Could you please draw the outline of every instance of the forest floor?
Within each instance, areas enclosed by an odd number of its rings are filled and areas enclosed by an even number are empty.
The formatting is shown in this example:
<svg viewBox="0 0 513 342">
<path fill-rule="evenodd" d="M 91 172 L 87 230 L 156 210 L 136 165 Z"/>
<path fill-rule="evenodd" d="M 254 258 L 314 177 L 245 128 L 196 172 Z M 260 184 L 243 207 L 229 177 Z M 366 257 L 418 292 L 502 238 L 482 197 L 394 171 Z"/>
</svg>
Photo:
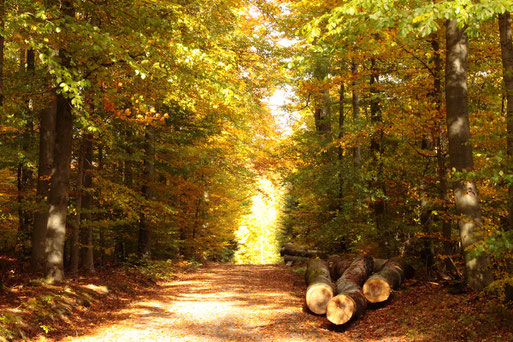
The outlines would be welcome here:
<svg viewBox="0 0 513 342">
<path fill-rule="evenodd" d="M 282 265 L 231 265 L 209 264 L 196 269 L 181 268 L 169 279 L 155 283 L 139 275 L 113 270 L 106 276 L 71 279 L 63 286 L 36 284 L 13 287 L 0 296 L 0 327 L 0 342 L 3 329 L 22 329 L 26 340 L 37 341 L 277 341 L 339 341 L 343 342 L 370 341 L 513 341 L 513 311 L 493 300 L 471 293 L 453 295 L 448 292 L 448 288 L 436 283 L 412 280 L 384 304 L 370 307 L 361 318 L 341 327 L 332 326 L 325 317 L 310 314 L 303 303 L 305 287 L 302 273 Z M 14 325 L 16 315 L 21 317 Z"/>
</svg>

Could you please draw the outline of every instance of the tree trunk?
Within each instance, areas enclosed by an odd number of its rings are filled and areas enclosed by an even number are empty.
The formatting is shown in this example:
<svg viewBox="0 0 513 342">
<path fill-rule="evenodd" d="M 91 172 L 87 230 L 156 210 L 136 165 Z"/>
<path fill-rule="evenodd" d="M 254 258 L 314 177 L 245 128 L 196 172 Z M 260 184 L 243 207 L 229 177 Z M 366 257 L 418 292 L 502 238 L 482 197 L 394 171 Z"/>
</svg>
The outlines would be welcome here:
<svg viewBox="0 0 513 342">
<path fill-rule="evenodd" d="M 32 234 L 32 256 L 31 261 L 33 272 L 40 272 L 44 270 L 45 264 L 45 247 L 47 230 L 48 216 L 48 203 L 50 191 L 50 179 L 53 174 L 54 151 L 55 141 L 56 102 L 54 100 L 50 107 L 40 112 L 40 123 L 39 162 L 38 171 L 37 192 L 38 208 L 35 214 L 34 221 L 34 228 Z"/>
<path fill-rule="evenodd" d="M 459 172 L 473 170 L 473 164 L 472 147 L 470 143 L 470 130 L 468 112 L 467 72 L 468 40 L 464 29 L 459 28 L 456 20 L 449 20 L 446 26 L 446 86 L 447 124 L 450 164 L 452 168 Z M 489 268 L 490 264 L 489 256 L 485 254 L 475 257 L 467 250 L 477 242 L 476 232 L 482 224 L 480 207 L 477 188 L 474 182 L 470 180 L 456 181 L 453 186 L 457 213 L 461 216 L 458 222 L 465 260 L 465 275 L 468 285 L 478 291 L 487 286 L 494 279 Z"/>
<path fill-rule="evenodd" d="M 334 324 L 339 325 L 346 323 L 352 318 L 360 316 L 366 308 L 367 302 L 362 292 L 361 287 L 373 271 L 373 258 L 367 255 L 361 255 L 354 259 L 352 263 L 343 274 L 336 282 L 336 291 L 337 295 L 331 299 L 327 307 L 327 319 Z"/>
<path fill-rule="evenodd" d="M 5 79 L 4 70 L 4 64 L 5 58 L 4 54 L 5 44 L 5 37 L 2 35 L 0 35 L 0 106 L 4 106 L 4 77 Z M 5 27 L 5 15 L 6 17 L 5 8 L 5 0 L 0 0 L 0 27 L 3 31 Z"/>
<path fill-rule="evenodd" d="M 389 260 L 380 271 L 369 277 L 363 286 L 363 294 L 368 301 L 372 303 L 377 303 L 385 301 L 390 297 L 392 290 L 398 289 L 405 279 L 413 276 L 414 271 L 407 263 L 397 258 Z"/>
<path fill-rule="evenodd" d="M 345 86 L 342 81 L 340 85 L 339 96 L 339 106 L 338 139 L 339 139 L 338 144 L 337 152 L 338 152 L 338 187 L 339 185 L 338 194 L 338 206 L 340 209 L 342 205 L 342 201 L 344 194 L 344 184 L 343 169 L 342 171 L 343 165 L 343 156 L 344 152 L 342 146 L 342 139 L 344 135 L 344 123 L 345 119 L 344 106 L 344 100 Z"/>
<path fill-rule="evenodd" d="M 70 263 L 71 265 L 70 270 L 72 274 L 78 272 L 79 266 L 79 252 L 80 248 L 79 244 L 80 240 L 81 213 L 82 209 L 83 187 L 84 169 L 85 150 L 84 136 L 80 145 L 80 149 L 78 159 L 79 160 L 76 190 L 76 208 L 75 221 L 72 227 L 71 242 L 71 261 Z"/>
<path fill-rule="evenodd" d="M 154 176 L 155 146 L 154 148 L 155 140 L 155 128 L 151 125 L 146 126 L 145 142 L 145 154 L 143 178 L 144 184 L 142 188 L 142 193 L 146 201 L 151 201 L 154 193 L 153 188 Z M 151 254 L 151 232 L 149 216 L 149 208 L 145 207 L 141 216 L 140 220 L 139 233 L 138 250 L 140 258 L 149 258 Z"/>
<path fill-rule="evenodd" d="M 49 283 L 64 281 L 63 257 L 66 227 L 68 196 L 70 185 L 70 169 L 72 149 L 73 131 L 73 124 L 72 109 L 70 100 L 61 94 L 57 95 L 56 131 L 60 134 L 56 134 L 54 153 L 54 163 L 55 171 L 51 180 L 51 188 L 50 195 L 46 245 L 46 278 Z"/>
<path fill-rule="evenodd" d="M 93 144 L 93 138 L 91 134 L 86 134 L 83 139 L 84 150 L 83 177 L 83 191 L 81 192 L 82 198 L 82 206 L 80 230 L 80 241 L 81 247 L 80 251 L 81 269 L 86 273 L 95 273 L 94 263 L 93 232 L 93 227 L 90 221 L 91 216 L 90 211 L 92 206 L 93 176 L 92 178 Z"/>
<path fill-rule="evenodd" d="M 32 103 L 30 99 L 26 101 L 26 111 L 25 118 L 26 122 L 23 130 L 21 148 L 23 152 L 23 157 L 18 166 L 18 216 L 19 220 L 18 237 L 19 244 L 22 246 L 22 254 L 26 255 L 30 253 L 27 249 L 30 243 L 30 229 L 32 226 L 32 214 L 28 208 L 29 195 L 31 188 L 33 175 L 33 171 L 29 164 L 28 155 L 33 142 L 34 125 L 33 120 Z M 35 67 L 34 54 L 33 50 L 22 50 L 20 57 L 20 64 L 21 72 L 24 73 L 26 78 L 30 78 Z"/>
<path fill-rule="evenodd" d="M 73 132 L 73 121 L 71 99 L 60 92 L 57 96 L 56 127 L 56 134 L 54 150 L 54 173 L 51 180 L 51 186 L 49 202 L 49 210 L 46 241 L 46 280 L 51 283 L 64 280 L 63 258 L 66 229 L 66 225 L 68 201 L 68 197 L 70 186 L 70 169 L 72 152 Z M 71 58 L 63 48 L 59 52 L 59 57 L 64 68 L 69 68 L 71 65 Z M 74 19 L 74 10 L 70 1 L 63 1 L 62 6 L 64 15 Z"/>
<path fill-rule="evenodd" d="M 358 67 L 356 63 L 352 63 L 352 71 L 353 75 L 352 88 L 352 114 L 354 122 L 358 123 L 360 116 L 359 112 L 360 112 L 359 100 L 358 79 Z M 361 147 L 358 143 L 353 149 L 353 164 L 356 166 L 360 165 L 361 161 Z"/>
<path fill-rule="evenodd" d="M 510 12 L 507 11 L 502 14 L 499 14 L 499 22 L 500 40 L 502 60 L 506 99 L 506 112 L 507 134 L 507 155 L 511 158 L 513 158 L 513 51 L 512 28 L 512 22 Z M 508 229 L 513 231 L 513 185 L 509 185 L 508 190 Z"/>
<path fill-rule="evenodd" d="M 372 166 L 374 167 L 376 174 L 375 179 L 372 186 L 378 194 L 373 204 L 376 227 L 378 232 L 382 232 L 386 211 L 385 194 L 386 192 L 383 180 L 383 138 L 384 134 L 382 124 L 383 122 L 380 101 L 380 92 L 377 87 L 379 82 L 379 71 L 376 65 L 376 60 L 372 57 L 371 62 L 370 89 L 371 94 L 370 107 L 371 121 L 374 127 L 374 131 L 371 137 L 370 147 L 372 154 Z"/>
<path fill-rule="evenodd" d="M 333 289 L 328 266 L 325 261 L 318 259 L 310 259 L 308 262 L 305 278 L 307 286 L 306 295 L 306 303 L 310 311 L 316 314 L 322 314 L 326 313 L 326 308 L 333 295 Z"/>
</svg>

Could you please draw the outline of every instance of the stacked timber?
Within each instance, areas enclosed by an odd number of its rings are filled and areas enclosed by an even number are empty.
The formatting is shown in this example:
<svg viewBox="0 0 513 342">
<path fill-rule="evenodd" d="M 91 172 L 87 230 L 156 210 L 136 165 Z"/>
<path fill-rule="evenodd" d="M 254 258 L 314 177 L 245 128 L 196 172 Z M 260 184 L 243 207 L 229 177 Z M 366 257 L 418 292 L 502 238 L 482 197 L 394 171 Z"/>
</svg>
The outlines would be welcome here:
<svg viewBox="0 0 513 342">
<path fill-rule="evenodd" d="M 305 275 L 305 280 L 307 285 L 306 296 L 306 303 L 310 311 L 316 314 L 325 314 L 328 303 L 333 298 L 333 289 L 328 266 L 324 260 L 318 259 L 308 259 L 307 269 Z"/>
<path fill-rule="evenodd" d="M 367 307 L 367 301 L 364 296 L 361 287 L 373 271 L 374 263 L 373 258 L 367 255 L 361 255 L 354 259 L 348 267 L 336 282 L 336 296 L 331 299 L 327 307 L 327 317 L 329 321 L 337 325 L 343 324 L 349 321 L 351 318 L 360 316 Z"/>
<path fill-rule="evenodd" d="M 396 289 L 408 278 L 413 277 L 414 270 L 402 258 L 383 259 L 373 258 L 367 255 L 361 255 L 353 259 L 342 256 L 330 256 L 326 261 L 319 259 L 308 259 L 305 279 L 307 284 L 306 303 L 311 312 L 318 314 L 326 314 L 329 321 L 334 324 L 339 325 L 347 323 L 351 319 L 361 316 L 367 308 L 367 302 L 378 303 L 388 299 L 392 291 Z M 337 279 L 334 288 L 331 279 Z"/>
<path fill-rule="evenodd" d="M 405 280 L 412 277 L 414 272 L 413 268 L 406 263 L 403 259 L 398 258 L 394 258 L 387 261 L 381 270 L 369 277 L 363 286 L 363 293 L 368 301 L 372 303 L 378 303 L 386 301 L 389 298 L 392 291 L 398 289 Z"/>
</svg>

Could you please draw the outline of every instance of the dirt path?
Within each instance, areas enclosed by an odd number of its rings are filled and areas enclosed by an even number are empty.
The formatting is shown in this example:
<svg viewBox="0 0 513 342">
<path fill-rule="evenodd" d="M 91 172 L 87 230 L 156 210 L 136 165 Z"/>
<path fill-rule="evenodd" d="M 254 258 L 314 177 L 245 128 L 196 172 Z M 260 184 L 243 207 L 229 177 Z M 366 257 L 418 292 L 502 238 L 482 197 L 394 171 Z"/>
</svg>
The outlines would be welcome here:
<svg viewBox="0 0 513 342">
<path fill-rule="evenodd" d="M 323 318 L 306 313 L 303 308 L 302 277 L 292 273 L 282 265 L 258 266 L 215 265 L 189 274 L 182 275 L 179 280 L 164 284 L 158 297 L 134 303 L 122 313 L 128 313 L 130 318 L 105 327 L 100 327 L 90 335 L 79 338 L 67 338 L 66 341 L 257 341 L 350 341 L 341 334 L 322 327 Z"/>
<path fill-rule="evenodd" d="M 233 341 L 281 341 L 285 342 L 322 341 L 352 342 L 459 341 L 513 341 L 513 313 L 499 308 L 498 303 L 473 294 L 452 295 L 440 284 L 413 280 L 392 295 L 388 302 L 378 305 L 370 305 L 364 316 L 343 326 L 335 327 L 328 322 L 325 317 L 311 314 L 304 307 L 304 295 L 305 287 L 302 274 L 296 274 L 284 265 L 252 266 L 219 265 L 213 264 L 190 273 L 180 274 L 176 280 L 161 285 L 121 309 L 114 310 L 97 320 L 98 324 L 87 324 L 76 330 L 79 336 L 57 339 L 61 341 Z"/>
</svg>

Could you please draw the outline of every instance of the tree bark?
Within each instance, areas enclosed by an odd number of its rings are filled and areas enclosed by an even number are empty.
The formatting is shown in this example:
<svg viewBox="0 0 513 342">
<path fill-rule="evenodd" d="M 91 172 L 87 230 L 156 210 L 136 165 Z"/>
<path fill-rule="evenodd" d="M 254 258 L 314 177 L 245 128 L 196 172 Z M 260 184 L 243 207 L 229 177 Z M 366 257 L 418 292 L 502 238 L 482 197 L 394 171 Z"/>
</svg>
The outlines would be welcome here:
<svg viewBox="0 0 513 342">
<path fill-rule="evenodd" d="M 367 255 L 361 255 L 354 259 L 351 264 L 343 274 L 336 282 L 336 291 L 337 295 L 330 300 L 327 307 L 327 319 L 334 324 L 339 325 L 346 323 L 352 318 L 360 316 L 366 308 L 367 302 L 362 292 L 361 287 L 373 271 L 373 258 Z"/>
<path fill-rule="evenodd" d="M 376 228 L 379 232 L 382 232 L 386 213 L 386 205 L 384 197 L 386 193 L 385 185 L 383 181 L 383 138 L 384 134 L 382 126 L 383 122 L 380 101 L 380 92 L 377 88 L 379 81 L 379 72 L 375 58 L 371 58 L 370 91 L 371 92 L 370 107 L 371 121 L 374 127 L 374 131 L 371 137 L 370 147 L 372 154 L 372 164 L 375 169 L 376 174 L 373 186 L 377 192 L 381 191 L 383 193 L 375 197 L 376 199 L 373 204 Z"/>
<path fill-rule="evenodd" d="M 333 289 L 328 266 L 326 262 L 320 259 L 310 259 L 307 265 L 307 269 L 305 275 L 305 280 L 307 285 L 306 296 L 306 303 L 310 311 L 320 315 L 326 313 L 326 308 L 333 295 Z"/>
<path fill-rule="evenodd" d="M 4 64 L 5 58 L 4 54 L 5 44 L 5 37 L 2 35 L 0 35 L 0 106 L 4 106 L 4 81 L 3 81 L 5 76 L 4 73 Z M 6 17 L 5 8 L 5 0 L 0 0 L 0 28 L 3 30 L 5 26 L 5 15 Z"/>
<path fill-rule="evenodd" d="M 78 159 L 79 160 L 76 190 L 76 208 L 75 221 L 72 227 L 71 242 L 71 253 L 70 270 L 72 274 L 78 272 L 79 266 L 79 254 L 80 248 L 79 244 L 80 240 L 81 213 L 82 209 L 83 187 L 84 169 L 85 150 L 84 136 L 80 145 L 80 149 Z"/>
<path fill-rule="evenodd" d="M 507 155 L 511 158 L 513 158 L 513 51 L 512 28 L 512 22 L 510 12 L 507 11 L 502 14 L 499 14 L 499 24 L 500 40 L 503 69 L 503 76 L 505 88 L 506 108 L 507 138 L 506 137 L 507 149 Z M 513 231 L 513 185 L 509 185 L 508 190 L 508 229 Z"/>
<path fill-rule="evenodd" d="M 337 279 L 341 277 L 342 275 L 352 263 L 352 260 L 346 257 L 341 256 L 337 255 L 331 255 L 327 260 L 328 266 L 330 271 L 330 275 L 331 279 Z"/>
<path fill-rule="evenodd" d="M 470 143 L 470 130 L 468 112 L 467 72 L 468 41 L 465 29 L 458 26 L 457 20 L 448 20 L 446 27 L 446 88 L 447 124 L 450 164 L 456 171 L 471 171 L 473 167 L 472 147 Z M 468 249 L 477 242 L 476 232 L 482 224 L 480 207 L 477 188 L 472 180 L 456 181 L 453 186 L 457 213 L 461 216 L 458 222 L 465 260 L 465 275 L 468 285 L 479 292 L 492 281 L 493 277 L 490 268 L 490 257 L 484 253 L 477 257 L 469 253 Z"/>
<path fill-rule="evenodd" d="M 83 179 L 82 201 L 81 205 L 82 209 L 81 215 L 80 234 L 80 241 L 81 247 L 80 252 L 81 268 L 84 272 L 89 274 L 95 272 L 94 263 L 93 232 L 93 227 L 90 221 L 91 215 L 92 200 L 93 182 L 92 172 L 93 166 L 93 138 L 91 134 L 86 134 L 83 139 L 84 150 Z"/>
<path fill-rule="evenodd" d="M 33 214 L 28 208 L 29 194 L 31 189 L 33 176 L 33 171 L 29 164 L 28 156 L 30 149 L 33 144 L 34 125 L 33 120 L 32 104 L 31 99 L 27 99 L 25 104 L 26 106 L 25 123 L 22 136 L 21 149 L 23 152 L 23 158 L 20 160 L 18 168 L 18 217 L 19 221 L 18 234 L 18 240 L 22 248 L 22 254 L 26 255 L 31 253 L 27 249 L 30 243 L 31 235 L 30 229 L 33 223 Z M 31 78 L 35 65 L 33 50 L 22 50 L 20 57 L 20 68 L 22 73 L 24 73 L 26 78 Z"/>
<path fill-rule="evenodd" d="M 342 171 L 343 165 L 343 158 L 344 152 L 342 146 L 342 139 L 344 135 L 344 124 L 345 118 L 344 107 L 344 103 L 345 85 L 342 81 L 340 85 L 339 96 L 339 106 L 338 139 L 339 139 L 338 144 L 337 152 L 338 152 L 338 187 L 339 185 L 338 194 L 338 207 L 340 208 L 342 205 L 342 201 L 344 194 L 344 184 L 343 169 Z"/>
<path fill-rule="evenodd" d="M 360 118 L 359 92 L 358 87 L 358 67 L 356 63 L 352 63 L 352 71 L 353 75 L 352 88 L 352 116 L 355 123 L 357 123 Z M 353 164 L 356 166 L 360 165 L 361 161 L 361 147 L 358 143 L 353 149 Z"/>
<path fill-rule="evenodd" d="M 73 121 L 71 100 L 60 92 L 57 96 L 56 129 L 57 134 L 55 139 L 54 154 L 54 167 L 55 171 L 51 180 L 51 184 L 46 242 L 46 280 L 50 283 L 64 281 L 64 269 L 63 260 L 66 226 L 68 199 L 68 195 L 70 187 L 70 168 L 72 151 L 73 131 Z M 71 67 L 71 58 L 64 49 L 60 49 L 59 54 L 62 67 L 67 68 Z M 74 18 L 74 10 L 70 1 L 63 1 L 62 6 L 64 15 L 70 18 Z"/>
<path fill-rule="evenodd" d="M 372 303 L 377 303 L 385 301 L 389 298 L 392 291 L 398 288 L 403 283 L 405 279 L 413 276 L 413 269 L 406 263 L 400 259 L 395 258 L 387 261 L 387 262 L 380 271 L 369 277 L 363 286 L 363 294 L 368 301 Z"/>
<path fill-rule="evenodd" d="M 33 272 L 40 272 L 44 270 L 45 264 L 45 247 L 48 218 L 48 203 L 50 191 L 50 180 L 53 174 L 54 148 L 56 131 L 55 133 L 56 107 L 56 103 L 54 100 L 48 108 L 40 112 L 40 128 L 39 157 L 37 191 L 38 208 L 34 217 L 34 228 L 32 234 L 32 251 L 31 264 Z"/>
<path fill-rule="evenodd" d="M 284 254 L 283 258 L 286 265 L 290 266 L 294 264 L 302 264 L 306 262 L 307 260 L 307 258 L 301 256 L 285 255 Z"/>
<path fill-rule="evenodd" d="M 142 187 L 142 193 L 146 201 L 151 201 L 154 194 L 153 185 L 155 173 L 154 169 L 155 153 L 155 128 L 151 125 L 146 126 L 145 141 L 145 152 L 144 169 L 143 173 L 144 183 Z M 149 258 L 151 255 L 151 232 L 149 216 L 149 208 L 145 207 L 141 213 L 139 229 L 138 251 L 140 258 Z"/>
</svg>

